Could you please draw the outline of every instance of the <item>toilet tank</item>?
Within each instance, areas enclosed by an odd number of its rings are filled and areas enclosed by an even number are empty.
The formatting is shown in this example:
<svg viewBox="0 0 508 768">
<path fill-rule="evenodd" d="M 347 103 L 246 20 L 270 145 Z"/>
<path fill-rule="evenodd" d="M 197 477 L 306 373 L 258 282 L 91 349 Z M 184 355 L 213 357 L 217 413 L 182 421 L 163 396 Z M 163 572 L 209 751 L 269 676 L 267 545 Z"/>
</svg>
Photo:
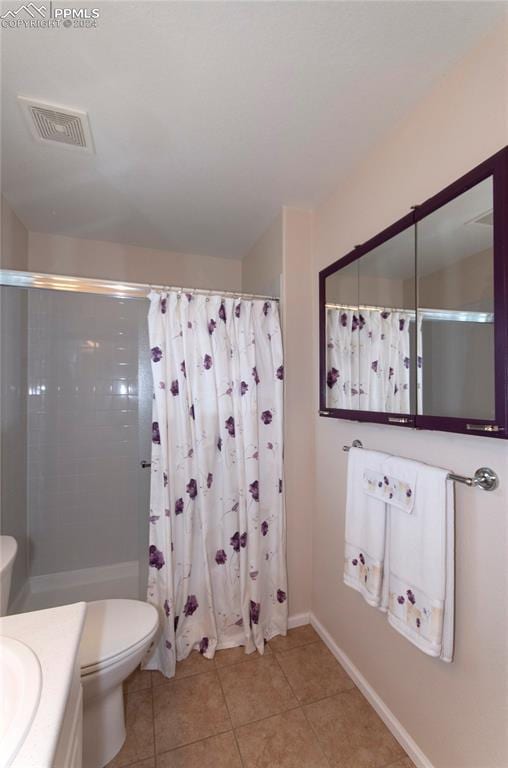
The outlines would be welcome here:
<svg viewBox="0 0 508 768">
<path fill-rule="evenodd" d="M 12 571 L 17 550 L 17 541 L 11 536 L 0 535 L 0 617 L 7 614 L 10 589 L 11 583 Z"/>
</svg>

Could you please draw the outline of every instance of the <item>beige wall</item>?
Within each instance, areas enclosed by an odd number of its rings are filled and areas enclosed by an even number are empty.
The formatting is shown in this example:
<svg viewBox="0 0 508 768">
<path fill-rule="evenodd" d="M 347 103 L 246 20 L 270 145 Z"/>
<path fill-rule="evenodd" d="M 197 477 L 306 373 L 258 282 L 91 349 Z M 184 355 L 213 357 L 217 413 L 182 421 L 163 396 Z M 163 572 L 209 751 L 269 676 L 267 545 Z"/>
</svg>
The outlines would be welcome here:
<svg viewBox="0 0 508 768">
<path fill-rule="evenodd" d="M 242 259 L 242 290 L 246 292 L 275 296 L 280 296 L 280 279 L 282 271 L 282 255 L 283 227 L 282 214 L 280 214 L 268 229 L 257 241 L 247 254 Z"/>
<path fill-rule="evenodd" d="M 96 278 L 165 284 L 169 283 L 175 286 L 229 290 L 239 290 L 241 286 L 241 260 L 170 252 L 112 243 L 30 232 L 28 248 L 30 271 Z"/>
<path fill-rule="evenodd" d="M 503 441 L 479 437 L 412 431 L 396 427 L 365 425 L 318 417 L 317 375 L 314 388 L 316 493 L 314 511 L 312 611 L 421 748 L 435 768 L 503 768 L 508 765 L 507 701 L 508 697 L 508 571 L 507 567 L 508 445 Z M 490 465 L 500 474 L 501 487 L 491 494 L 456 485 L 456 657 L 450 666 L 425 656 L 390 628 L 383 614 L 367 606 L 359 595 L 342 584 L 344 513 L 347 459 L 340 446 L 359 437 L 365 446 L 437 464 L 470 476 L 478 466 Z M 330 262 L 330 253 L 347 253 L 355 243 L 362 242 L 406 213 L 411 205 L 424 200 L 508 143 L 507 106 L 507 29 L 505 25 L 448 73 L 405 119 L 369 154 L 338 192 L 317 210 L 315 262 L 313 280 L 316 289 L 318 271 Z M 318 371 L 317 327 L 314 323 L 314 371 Z"/>
<path fill-rule="evenodd" d="M 28 231 L 16 215 L 3 195 L 1 197 L 1 236 L 0 240 L 1 244 L 0 263 L 1 268 L 8 269 L 27 270 L 28 244 Z"/>
<path fill-rule="evenodd" d="M 313 215 L 310 211 L 284 208 L 282 213 L 283 227 L 283 284 L 282 307 L 285 371 L 285 495 L 287 522 L 287 554 L 289 585 L 289 606 L 290 616 L 310 611 L 310 598 L 312 550 L 312 519 L 315 492 L 313 466 L 314 458 L 313 409 L 313 371 L 308 362 L 312 357 L 312 304 L 313 298 L 312 255 Z"/>
</svg>

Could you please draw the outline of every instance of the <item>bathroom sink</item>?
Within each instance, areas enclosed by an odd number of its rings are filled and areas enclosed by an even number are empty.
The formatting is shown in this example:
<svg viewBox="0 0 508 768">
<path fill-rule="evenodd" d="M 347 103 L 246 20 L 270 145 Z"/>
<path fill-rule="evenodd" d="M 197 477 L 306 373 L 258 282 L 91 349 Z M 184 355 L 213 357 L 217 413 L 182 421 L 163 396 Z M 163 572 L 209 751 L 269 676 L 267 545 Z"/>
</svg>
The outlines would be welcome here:
<svg viewBox="0 0 508 768">
<path fill-rule="evenodd" d="M 42 676 L 39 661 L 34 652 L 26 645 L 20 641 L 7 636 L 0 636 L 0 768 L 7 768 L 14 759 L 23 742 L 33 720 L 40 699 Z"/>
</svg>

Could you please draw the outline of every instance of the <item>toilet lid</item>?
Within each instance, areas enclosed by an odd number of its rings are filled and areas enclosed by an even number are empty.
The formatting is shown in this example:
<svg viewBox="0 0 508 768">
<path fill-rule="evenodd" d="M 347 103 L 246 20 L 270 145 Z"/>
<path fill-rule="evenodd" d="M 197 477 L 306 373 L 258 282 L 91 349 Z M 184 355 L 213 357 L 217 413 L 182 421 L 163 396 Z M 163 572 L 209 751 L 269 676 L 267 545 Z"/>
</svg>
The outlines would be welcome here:
<svg viewBox="0 0 508 768">
<path fill-rule="evenodd" d="M 5 535 L 0 535 L 0 572 L 11 563 L 15 556 L 17 551 L 17 542 L 13 537 Z"/>
<path fill-rule="evenodd" d="M 111 599 L 87 603 L 87 612 L 80 644 L 80 667 L 83 668 L 99 664 L 126 652 L 130 648 L 140 643 L 156 629 L 158 622 L 158 615 L 156 609 L 148 603 L 136 600 L 120 599 Z"/>
</svg>

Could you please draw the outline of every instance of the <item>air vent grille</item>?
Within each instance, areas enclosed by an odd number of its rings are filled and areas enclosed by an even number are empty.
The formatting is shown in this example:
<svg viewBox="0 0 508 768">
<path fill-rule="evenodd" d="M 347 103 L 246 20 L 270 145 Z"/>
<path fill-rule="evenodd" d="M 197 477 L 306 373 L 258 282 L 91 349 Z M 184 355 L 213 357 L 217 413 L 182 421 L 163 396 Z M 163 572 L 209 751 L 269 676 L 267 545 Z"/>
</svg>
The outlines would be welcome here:
<svg viewBox="0 0 508 768">
<path fill-rule="evenodd" d="M 80 111 L 37 102 L 19 96 L 20 104 L 24 112 L 33 136 L 40 143 L 52 143 L 87 152 L 93 152 L 93 147 L 91 133 L 87 113 Z"/>
<path fill-rule="evenodd" d="M 54 111 L 37 107 L 31 108 L 33 118 L 41 138 L 45 140 L 55 141 L 82 147 L 86 147 L 86 142 L 80 118 L 61 112 Z"/>
</svg>

